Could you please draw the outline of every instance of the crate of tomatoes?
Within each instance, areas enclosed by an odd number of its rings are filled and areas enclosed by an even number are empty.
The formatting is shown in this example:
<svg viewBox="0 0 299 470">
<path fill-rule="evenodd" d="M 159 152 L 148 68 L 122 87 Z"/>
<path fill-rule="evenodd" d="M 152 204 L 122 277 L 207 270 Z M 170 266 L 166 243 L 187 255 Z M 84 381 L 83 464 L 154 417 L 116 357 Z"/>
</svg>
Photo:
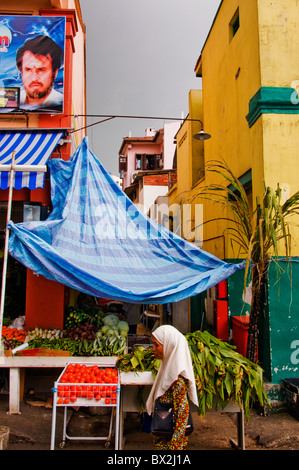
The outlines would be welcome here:
<svg viewBox="0 0 299 470">
<path fill-rule="evenodd" d="M 116 406 L 117 402 L 119 387 L 119 375 L 118 370 L 110 366 L 81 363 L 69 363 L 64 369 L 55 384 L 53 388 L 55 404 L 63 406 L 71 405 L 78 406 Z"/>
</svg>

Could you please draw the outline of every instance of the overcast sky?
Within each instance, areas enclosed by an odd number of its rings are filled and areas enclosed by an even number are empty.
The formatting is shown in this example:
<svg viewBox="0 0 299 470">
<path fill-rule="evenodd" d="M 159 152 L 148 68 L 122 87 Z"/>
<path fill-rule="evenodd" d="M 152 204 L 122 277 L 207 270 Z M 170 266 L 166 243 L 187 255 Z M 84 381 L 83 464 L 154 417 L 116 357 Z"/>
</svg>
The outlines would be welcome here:
<svg viewBox="0 0 299 470">
<path fill-rule="evenodd" d="M 195 77 L 194 68 L 218 8 L 222 0 L 80 0 L 83 19 L 86 26 L 87 46 L 87 114 L 97 114 L 172 117 L 179 118 L 188 114 L 188 94 L 190 89 L 201 89 L 201 80 Z M 118 176 L 118 154 L 123 138 L 129 135 L 136 136 L 143 136 L 146 127 L 162 128 L 164 123 L 159 120 L 116 119 L 91 127 L 88 132 L 89 146 L 107 170 Z M 89 118 L 87 124 L 101 120 L 98 118 Z"/>
</svg>

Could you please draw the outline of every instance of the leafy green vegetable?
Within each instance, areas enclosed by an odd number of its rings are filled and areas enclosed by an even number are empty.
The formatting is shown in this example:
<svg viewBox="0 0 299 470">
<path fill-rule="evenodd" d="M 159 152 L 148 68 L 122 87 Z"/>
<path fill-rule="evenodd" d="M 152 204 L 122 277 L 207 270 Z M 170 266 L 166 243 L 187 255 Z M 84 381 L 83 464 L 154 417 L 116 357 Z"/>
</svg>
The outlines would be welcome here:
<svg viewBox="0 0 299 470">
<path fill-rule="evenodd" d="M 216 399 L 216 410 L 220 407 L 224 408 L 229 400 L 235 403 L 244 410 L 245 415 L 248 421 L 250 415 L 250 409 L 253 403 L 258 402 L 262 407 L 268 400 L 263 387 L 263 371 L 259 365 L 250 361 L 239 353 L 235 351 L 235 346 L 231 345 L 216 338 L 206 331 L 197 331 L 185 335 L 187 339 L 192 360 L 197 389 L 199 405 L 199 415 L 204 416 L 207 408 L 211 409 Z"/>
<path fill-rule="evenodd" d="M 250 361 L 235 350 L 235 346 L 220 340 L 206 331 L 185 334 L 189 346 L 196 383 L 200 416 L 204 416 L 207 409 L 211 409 L 216 401 L 216 410 L 225 407 L 230 400 L 244 410 L 245 416 L 249 420 L 251 406 L 257 402 L 262 406 L 268 402 L 263 386 L 263 371 L 259 365 Z M 115 367 L 124 372 L 133 372 L 152 371 L 156 376 L 161 361 L 156 359 L 151 348 L 138 347 L 135 351 L 119 357 Z"/>
<path fill-rule="evenodd" d="M 125 354 L 119 357 L 116 363 L 116 367 L 121 371 L 126 372 L 133 372 L 151 371 L 155 377 L 158 371 L 161 361 L 155 358 L 152 348 L 145 349 L 143 346 L 140 346 L 130 353 Z"/>
</svg>

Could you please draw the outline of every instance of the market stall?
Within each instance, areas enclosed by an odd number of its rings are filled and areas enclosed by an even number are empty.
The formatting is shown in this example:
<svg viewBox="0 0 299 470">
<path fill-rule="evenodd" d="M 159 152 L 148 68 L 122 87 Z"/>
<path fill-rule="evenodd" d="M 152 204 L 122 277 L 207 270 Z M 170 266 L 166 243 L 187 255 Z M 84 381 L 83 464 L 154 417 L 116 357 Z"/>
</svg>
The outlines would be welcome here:
<svg viewBox="0 0 299 470">
<path fill-rule="evenodd" d="M 8 222 L 9 236 L 8 248 L 11 256 L 38 275 L 94 297 L 139 304 L 160 304 L 176 302 L 198 294 L 219 283 L 244 267 L 244 263 L 234 264 L 220 260 L 159 225 L 138 210 L 117 185 L 88 148 L 85 138 L 71 159 L 67 162 L 60 159 L 52 159 L 49 163 L 51 182 L 53 211 L 45 221 L 26 222 L 18 224 Z M 28 341 L 30 351 L 41 347 L 69 352 L 69 357 L 65 355 L 51 356 L 26 355 L 26 347 L 20 356 L 0 357 L 4 368 L 10 369 L 10 412 L 18 412 L 21 382 L 20 371 L 28 367 L 37 368 L 41 367 L 64 368 L 70 360 L 75 363 L 82 361 L 91 362 L 98 366 L 108 363 L 113 364 L 126 353 L 128 329 L 117 331 L 103 319 L 110 315 L 99 317 L 100 325 L 95 323 L 98 318 L 94 311 L 85 330 L 79 325 L 68 325 L 67 337 L 63 334 L 57 338 L 24 338 L 24 342 Z M 120 393 L 121 423 L 128 406 L 134 383 L 129 384 L 120 382 Z M 215 396 L 230 400 L 230 396 L 224 396 L 224 390 L 216 387 L 214 391 L 206 391 L 200 398 L 201 407 L 206 406 L 211 409 Z M 194 363 L 199 380 L 202 372 L 198 364 L 209 372 L 211 367 L 205 347 L 200 363 L 197 357 Z M 234 401 L 239 411 L 243 407 L 239 400 L 238 390 L 227 381 L 226 386 L 237 392 Z M 209 380 L 212 385 L 212 373 Z M 118 328 L 121 321 L 118 317 Z"/>
<path fill-rule="evenodd" d="M 83 383 L 78 379 L 68 377 L 68 382 L 60 383 L 60 379 L 70 363 L 75 367 L 83 364 L 93 366 L 97 369 L 112 368 L 118 371 L 116 388 L 117 396 L 117 402 L 113 403 L 116 408 L 116 413 L 114 417 L 115 431 L 115 445 L 122 450 L 124 446 L 124 437 L 125 415 L 130 412 L 142 412 L 149 392 L 160 366 L 160 360 L 155 358 L 154 353 L 150 345 L 146 347 L 136 344 L 131 351 L 119 356 L 88 357 L 60 356 L 13 356 L 4 358 L 3 366 L 10 368 L 10 413 L 19 413 L 21 377 L 20 371 L 28 367 L 43 368 L 50 367 L 56 369 L 58 378 L 54 385 L 52 447 L 55 439 L 55 419 L 57 406 L 65 407 L 64 420 L 66 424 L 67 410 L 68 406 L 104 406 L 109 404 L 100 400 L 106 397 L 102 396 L 98 401 L 89 401 L 86 397 L 78 396 L 78 401 L 64 402 L 58 394 L 59 386 L 76 387 L 82 387 Z M 249 419 L 251 407 L 256 403 L 263 407 L 266 398 L 262 381 L 262 370 L 258 364 L 253 364 L 236 351 L 234 347 L 214 337 L 207 332 L 198 331 L 186 335 L 190 350 L 195 377 L 199 404 L 193 411 L 203 417 L 210 410 L 237 414 L 237 429 L 238 439 L 236 443 L 231 440 L 238 448 L 244 449 L 244 419 Z M 86 382 L 87 386 L 98 387 L 98 382 Z M 63 436 L 63 442 L 68 438 L 64 423 Z M 112 383 L 107 380 L 103 382 L 105 386 L 111 387 Z M 104 390 L 92 389 L 92 392 L 99 392 Z M 105 440 L 109 437 L 98 437 Z M 91 397 L 96 400 L 96 396 Z"/>
<path fill-rule="evenodd" d="M 227 263 L 211 255 L 164 228 L 143 214 L 121 190 L 88 147 L 87 139 L 84 139 L 70 160 L 65 161 L 56 157 L 48 161 L 51 183 L 52 211 L 46 220 L 33 221 L 14 224 L 11 220 L 7 225 L 7 233 L 6 242 L 9 254 L 36 275 L 68 287 L 76 291 L 96 298 L 140 304 L 162 304 L 186 299 L 199 293 L 222 281 L 238 270 L 243 269 L 244 264 Z M 78 338 L 72 345 L 76 350 L 77 346 L 82 350 L 70 352 L 72 356 L 89 355 L 105 356 L 101 341 L 94 345 Z M 121 354 L 125 343 L 118 345 L 114 342 L 112 354 Z M 47 319 L 49 328 L 53 326 L 50 312 Z M 0 331 L 2 331 L 3 311 L 0 316 Z M 91 352 L 95 347 L 99 346 L 99 350 Z M 39 314 L 43 317 L 43 307 Z"/>
</svg>

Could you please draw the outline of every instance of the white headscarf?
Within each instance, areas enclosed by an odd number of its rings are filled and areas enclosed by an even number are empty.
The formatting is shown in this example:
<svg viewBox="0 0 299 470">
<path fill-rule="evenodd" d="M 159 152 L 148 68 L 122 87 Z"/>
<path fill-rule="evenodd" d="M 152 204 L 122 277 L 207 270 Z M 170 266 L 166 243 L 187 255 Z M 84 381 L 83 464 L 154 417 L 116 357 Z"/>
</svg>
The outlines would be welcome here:
<svg viewBox="0 0 299 470">
<path fill-rule="evenodd" d="M 163 358 L 157 375 L 146 404 L 147 411 L 149 415 L 153 412 L 155 400 L 159 397 L 164 394 L 177 379 L 181 375 L 189 381 L 189 386 L 188 395 L 190 400 L 198 407 L 198 402 L 194 375 L 191 357 L 187 341 L 184 335 L 180 333 L 177 329 L 170 325 L 163 325 L 157 328 L 152 334 L 163 346 Z"/>
</svg>

